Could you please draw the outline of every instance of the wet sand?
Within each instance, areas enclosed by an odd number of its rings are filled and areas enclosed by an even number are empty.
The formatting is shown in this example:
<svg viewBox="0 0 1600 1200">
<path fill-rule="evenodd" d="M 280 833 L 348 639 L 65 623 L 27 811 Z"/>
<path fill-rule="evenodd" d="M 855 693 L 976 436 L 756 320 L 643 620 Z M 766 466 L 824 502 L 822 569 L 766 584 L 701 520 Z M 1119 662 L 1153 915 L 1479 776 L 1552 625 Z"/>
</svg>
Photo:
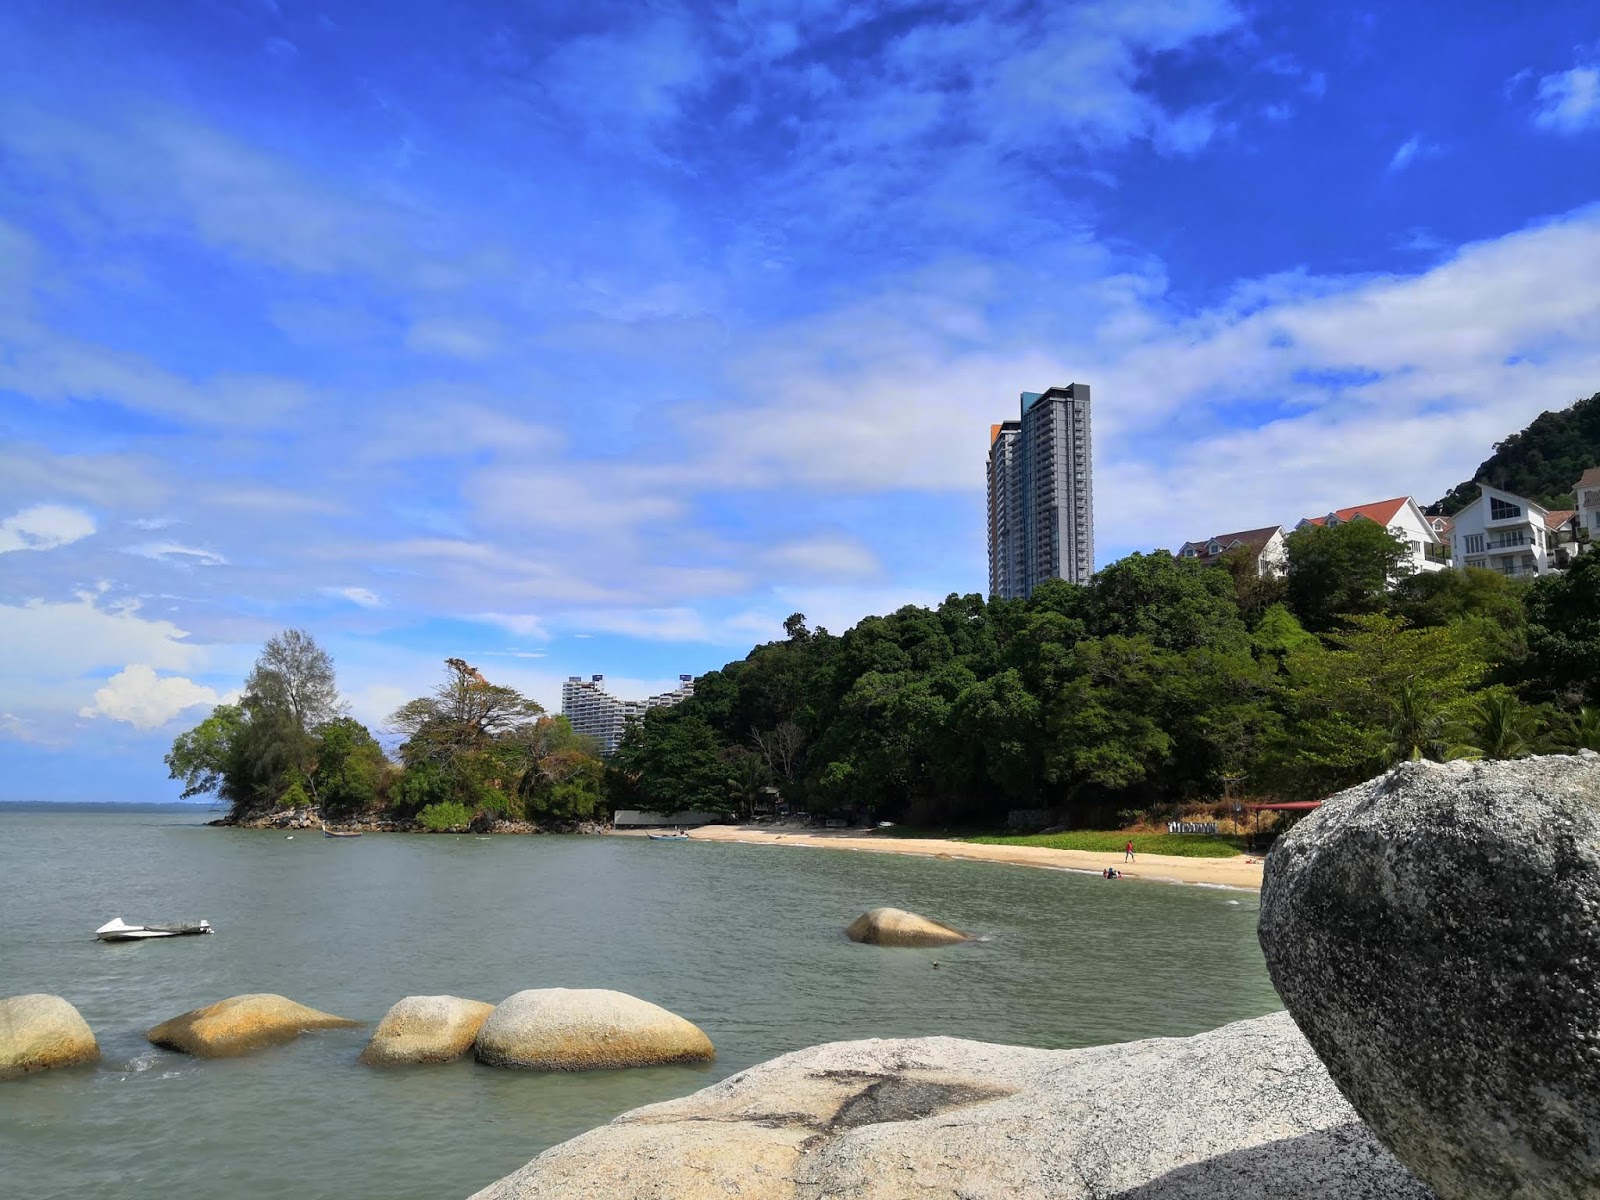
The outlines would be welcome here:
<svg viewBox="0 0 1600 1200">
<path fill-rule="evenodd" d="M 1014 845 L 994 845 L 939 839 L 889 837 L 856 831 L 823 831 L 775 826 L 760 827 L 711 825 L 688 830 L 691 839 L 766 845 L 901 854 L 991 862 L 1098 873 L 1112 865 L 1131 879 L 1220 886 L 1259 890 L 1262 880 L 1262 861 L 1243 856 L 1221 859 L 1138 854 L 1134 863 L 1125 863 L 1121 852 L 1105 853 Z"/>
</svg>

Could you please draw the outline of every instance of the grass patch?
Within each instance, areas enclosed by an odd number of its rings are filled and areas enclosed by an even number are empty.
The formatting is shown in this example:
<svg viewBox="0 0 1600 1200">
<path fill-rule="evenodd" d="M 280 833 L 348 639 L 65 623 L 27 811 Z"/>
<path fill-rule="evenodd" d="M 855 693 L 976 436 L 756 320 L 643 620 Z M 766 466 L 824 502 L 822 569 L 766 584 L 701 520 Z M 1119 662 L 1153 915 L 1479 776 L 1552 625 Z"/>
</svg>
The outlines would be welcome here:
<svg viewBox="0 0 1600 1200">
<path fill-rule="evenodd" d="M 965 837 L 959 840 L 982 844 L 1028 846 L 1106 853 L 1121 853 L 1131 836 L 1136 855 L 1144 853 L 1199 858 L 1229 858 L 1243 854 L 1242 839 L 1200 834 L 1132 833 L 1113 831 L 1075 830 L 1056 834 L 1024 835 L 989 835 Z"/>
</svg>

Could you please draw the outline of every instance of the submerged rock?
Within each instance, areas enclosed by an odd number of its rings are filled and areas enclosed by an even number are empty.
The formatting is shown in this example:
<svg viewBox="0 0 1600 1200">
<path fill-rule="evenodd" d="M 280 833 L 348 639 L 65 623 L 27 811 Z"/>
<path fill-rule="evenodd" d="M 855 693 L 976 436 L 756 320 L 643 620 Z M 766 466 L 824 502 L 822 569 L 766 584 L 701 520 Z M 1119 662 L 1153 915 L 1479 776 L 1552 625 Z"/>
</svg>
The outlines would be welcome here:
<svg viewBox="0 0 1600 1200">
<path fill-rule="evenodd" d="M 377 1027 L 360 1057 L 361 1062 L 370 1065 L 395 1065 L 452 1061 L 470 1050 L 481 1027 L 495 1006 L 483 1002 L 446 995 L 406 997 L 391 1007 Z"/>
<path fill-rule="evenodd" d="M 74 1006 L 61 997 L 48 994 L 25 994 L 0 999 L 0 1080 L 36 1071 L 97 1061 L 100 1055 L 95 1035 Z"/>
<path fill-rule="evenodd" d="M 556 1146 L 472 1200 L 688 1200 L 714 1196 L 759 1200 L 913 1200 L 1034 1200 L 1431 1200 L 1431 1193 L 1394 1160 L 1359 1122 L 1287 1015 L 1282 1013 L 1185 1039 L 1165 1039 L 1068 1051 L 1008 1047 L 947 1038 L 839 1042 L 783 1056 L 682 1099 L 635 1110 L 590 1133 Z"/>
<path fill-rule="evenodd" d="M 1342 1091 L 1377 1135 L 1445 1200 L 1576 1199 L 1600 1193 L 1600 758 L 1587 754 L 1503 762 L 1412 763 L 1335 796 L 1276 844 L 1267 860 L 1260 912 L 1260 938 L 1276 988 Z"/>
<path fill-rule="evenodd" d="M 320 1029 L 359 1027 L 362 1023 L 309 1008 L 275 994 L 246 994 L 225 999 L 209 1006 L 184 1013 L 149 1030 L 146 1038 L 156 1046 L 202 1057 L 222 1057 L 242 1054 L 266 1046 L 291 1041 L 303 1032 Z"/>
<path fill-rule="evenodd" d="M 938 946 L 971 940 L 971 936 L 955 928 L 917 914 L 889 907 L 871 909 L 856 920 L 845 930 L 847 938 L 858 943 L 892 947 L 921 947 Z"/>
<path fill-rule="evenodd" d="M 484 1023 L 476 1038 L 475 1053 L 479 1061 L 496 1066 L 569 1071 L 628 1067 L 711 1060 L 716 1052 L 708 1037 L 692 1023 L 656 1005 L 622 993 L 607 990 L 550 988 L 520 991 L 499 1004 Z"/>
</svg>

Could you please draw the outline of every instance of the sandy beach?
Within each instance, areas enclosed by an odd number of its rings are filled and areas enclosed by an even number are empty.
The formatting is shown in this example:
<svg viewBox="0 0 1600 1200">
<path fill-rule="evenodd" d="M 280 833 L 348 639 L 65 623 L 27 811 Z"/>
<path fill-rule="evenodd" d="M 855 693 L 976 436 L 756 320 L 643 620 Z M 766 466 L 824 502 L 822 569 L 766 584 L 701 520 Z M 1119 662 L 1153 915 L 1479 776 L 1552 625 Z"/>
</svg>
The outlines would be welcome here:
<svg viewBox="0 0 1600 1200">
<path fill-rule="evenodd" d="M 1098 873 L 1112 865 L 1130 878 L 1164 882 L 1213 885 L 1259 890 L 1262 879 L 1262 862 L 1242 856 L 1224 859 L 1196 858 L 1141 854 L 1133 864 L 1124 864 L 1122 853 L 1105 853 L 1026 846 L 978 844 L 952 840 L 890 837 L 851 831 L 817 831 L 794 828 L 708 825 L 688 831 L 692 839 L 790 847 L 801 847 L 959 859 Z"/>
</svg>

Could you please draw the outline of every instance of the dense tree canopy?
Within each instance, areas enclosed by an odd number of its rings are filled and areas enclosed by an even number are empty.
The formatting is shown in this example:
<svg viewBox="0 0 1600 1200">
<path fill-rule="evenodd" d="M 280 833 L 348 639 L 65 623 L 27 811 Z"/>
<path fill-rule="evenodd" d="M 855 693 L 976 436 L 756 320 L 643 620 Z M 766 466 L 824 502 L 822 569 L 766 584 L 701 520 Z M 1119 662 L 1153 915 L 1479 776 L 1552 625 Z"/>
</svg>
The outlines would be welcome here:
<svg viewBox="0 0 1600 1200">
<path fill-rule="evenodd" d="M 1379 524 L 1358 520 L 1291 536 L 1288 579 L 1276 585 L 1225 564 L 1210 568 L 1162 553 L 1136 554 L 1104 568 L 1086 588 L 1050 580 L 1025 601 L 953 595 L 935 609 L 911 607 L 867 619 L 837 637 L 790 617 L 786 637 L 700 678 L 695 697 L 675 709 L 654 712 L 627 737 L 608 777 L 614 804 L 730 811 L 755 784 L 737 779 L 754 758 L 786 802 L 797 808 L 925 822 L 999 823 L 1010 808 L 1055 808 L 1079 824 L 1221 795 L 1230 783 L 1256 795 L 1318 797 L 1411 757 L 1507 756 L 1600 741 L 1600 554 L 1569 574 L 1527 585 L 1479 570 L 1408 576 L 1402 546 Z"/>
<path fill-rule="evenodd" d="M 1543 413 L 1526 428 L 1495 445 L 1493 454 L 1478 467 L 1471 480 L 1457 485 L 1429 510 L 1454 515 L 1478 497 L 1480 482 L 1528 498 L 1550 509 L 1573 508 L 1572 486 L 1586 469 L 1600 464 L 1600 392 L 1563 410 Z"/>
</svg>

